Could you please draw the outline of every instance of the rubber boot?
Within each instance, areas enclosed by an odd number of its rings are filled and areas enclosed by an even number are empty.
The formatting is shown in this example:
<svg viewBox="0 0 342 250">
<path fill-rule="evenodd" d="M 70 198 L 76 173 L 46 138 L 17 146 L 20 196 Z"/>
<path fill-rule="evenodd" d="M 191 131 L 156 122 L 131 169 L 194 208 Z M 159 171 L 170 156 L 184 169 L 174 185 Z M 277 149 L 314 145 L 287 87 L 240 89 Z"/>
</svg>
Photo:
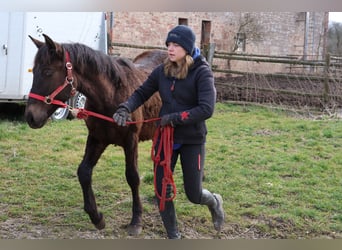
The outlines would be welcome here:
<svg viewBox="0 0 342 250">
<path fill-rule="evenodd" d="M 201 203 L 203 205 L 207 205 L 211 214 L 215 230 L 219 231 L 220 232 L 224 223 L 224 219 L 225 217 L 223 207 L 223 201 L 221 195 L 217 194 L 214 194 L 205 189 L 202 190 Z"/>
<path fill-rule="evenodd" d="M 166 201 L 165 203 L 165 207 L 164 211 L 160 211 L 160 214 L 169 239 L 180 239 L 181 237 L 181 235 L 178 230 L 176 215 L 174 205 L 172 201 Z"/>
</svg>

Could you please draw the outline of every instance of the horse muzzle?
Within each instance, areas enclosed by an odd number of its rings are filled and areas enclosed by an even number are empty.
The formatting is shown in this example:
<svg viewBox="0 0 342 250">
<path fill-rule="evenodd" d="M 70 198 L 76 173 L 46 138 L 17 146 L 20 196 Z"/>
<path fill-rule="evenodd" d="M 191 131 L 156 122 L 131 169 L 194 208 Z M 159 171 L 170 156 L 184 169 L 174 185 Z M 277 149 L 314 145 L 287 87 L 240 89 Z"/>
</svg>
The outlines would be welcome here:
<svg viewBox="0 0 342 250">
<path fill-rule="evenodd" d="M 35 105 L 27 105 L 26 107 L 24 116 L 26 121 L 31 128 L 36 129 L 43 127 L 46 123 L 49 117 L 48 114 Z"/>
</svg>

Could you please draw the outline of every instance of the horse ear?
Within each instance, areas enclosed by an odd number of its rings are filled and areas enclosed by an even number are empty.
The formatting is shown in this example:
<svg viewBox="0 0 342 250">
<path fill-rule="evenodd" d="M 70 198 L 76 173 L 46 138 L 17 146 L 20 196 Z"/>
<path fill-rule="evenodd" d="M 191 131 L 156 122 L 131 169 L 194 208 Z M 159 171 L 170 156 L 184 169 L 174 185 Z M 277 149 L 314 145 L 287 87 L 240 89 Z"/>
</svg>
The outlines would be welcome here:
<svg viewBox="0 0 342 250">
<path fill-rule="evenodd" d="M 53 41 L 50 37 L 45 34 L 43 34 L 44 38 L 45 38 L 45 42 L 47 45 L 50 51 L 54 51 L 57 55 L 63 56 L 63 50 L 60 44 L 57 43 Z"/>
<path fill-rule="evenodd" d="M 31 39 L 38 49 L 44 45 L 44 43 L 36 39 L 29 35 L 28 35 L 30 39 Z"/>
</svg>

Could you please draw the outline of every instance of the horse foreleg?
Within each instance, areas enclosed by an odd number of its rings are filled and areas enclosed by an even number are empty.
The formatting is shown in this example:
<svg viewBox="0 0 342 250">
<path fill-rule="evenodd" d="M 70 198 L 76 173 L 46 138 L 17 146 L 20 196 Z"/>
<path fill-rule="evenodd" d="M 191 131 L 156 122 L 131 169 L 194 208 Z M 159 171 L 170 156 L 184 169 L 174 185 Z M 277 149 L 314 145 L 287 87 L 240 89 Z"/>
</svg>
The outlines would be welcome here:
<svg viewBox="0 0 342 250">
<path fill-rule="evenodd" d="M 101 155 L 107 146 L 107 145 L 99 142 L 95 139 L 89 136 L 88 137 L 85 152 L 85 154 L 81 163 L 78 168 L 77 172 L 79 181 L 82 189 L 84 202 L 84 209 L 97 229 L 102 230 L 105 226 L 105 222 L 102 213 L 98 212 L 96 203 L 95 196 L 92 189 L 92 173 L 93 169 Z"/>
<path fill-rule="evenodd" d="M 132 218 L 130 223 L 128 227 L 128 233 L 131 235 L 137 235 L 141 233 L 142 227 L 142 206 L 139 193 L 140 177 L 139 177 L 137 161 L 138 153 L 138 139 L 132 138 L 124 148 L 126 165 L 125 174 L 127 182 L 131 188 L 133 204 L 132 205 Z"/>
</svg>

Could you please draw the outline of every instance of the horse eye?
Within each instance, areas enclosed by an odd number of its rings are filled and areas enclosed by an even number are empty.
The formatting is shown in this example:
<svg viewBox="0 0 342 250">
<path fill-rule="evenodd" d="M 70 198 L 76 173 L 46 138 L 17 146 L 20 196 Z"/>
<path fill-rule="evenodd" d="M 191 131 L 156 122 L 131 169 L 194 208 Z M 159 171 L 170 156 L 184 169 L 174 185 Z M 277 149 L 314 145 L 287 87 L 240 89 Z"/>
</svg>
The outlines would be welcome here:
<svg viewBox="0 0 342 250">
<path fill-rule="evenodd" d="M 53 72 L 51 69 L 46 69 L 44 70 L 43 71 L 43 75 L 47 77 L 48 77 L 52 76 Z"/>
</svg>

